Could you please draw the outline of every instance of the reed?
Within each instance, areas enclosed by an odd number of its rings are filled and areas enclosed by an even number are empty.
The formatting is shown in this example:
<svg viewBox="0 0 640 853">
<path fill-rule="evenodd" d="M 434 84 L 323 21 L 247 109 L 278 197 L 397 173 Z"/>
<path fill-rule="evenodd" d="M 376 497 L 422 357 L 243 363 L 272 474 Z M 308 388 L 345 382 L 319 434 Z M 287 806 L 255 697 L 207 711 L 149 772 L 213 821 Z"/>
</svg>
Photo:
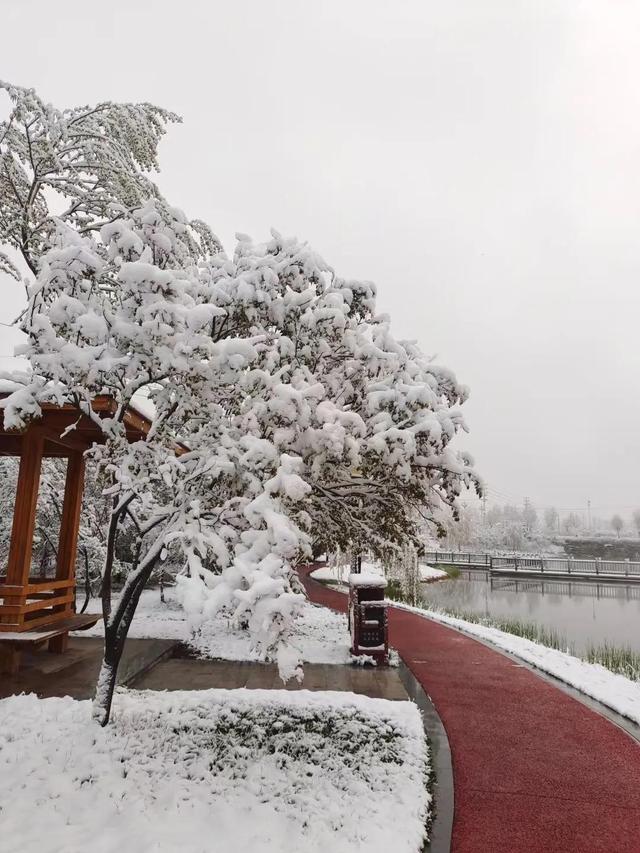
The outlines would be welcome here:
<svg viewBox="0 0 640 853">
<path fill-rule="evenodd" d="M 570 645 L 564 636 L 558 632 L 545 626 L 534 623 L 511 618 L 490 617 L 468 611 L 452 608 L 444 608 L 428 603 L 428 608 L 452 617 L 473 623 L 495 628 L 504 632 L 521 637 L 548 647 L 562 651 L 571 651 Z"/>
<path fill-rule="evenodd" d="M 533 623 L 514 619 L 484 616 L 470 611 L 452 608 L 444 608 L 428 603 L 427 608 L 464 621 L 491 627 L 532 641 L 547 647 L 575 655 L 573 645 L 569 643 L 563 635 L 552 629 Z M 634 681 L 640 681 L 640 653 L 628 647 L 616 646 L 605 641 L 601 645 L 590 644 L 585 654 L 579 657 L 590 663 L 596 663 L 615 673 Z"/>
<path fill-rule="evenodd" d="M 619 647 L 606 642 L 600 645 L 589 645 L 585 659 L 589 662 L 600 664 L 611 671 L 636 681 L 640 681 L 640 653 L 634 651 L 628 647 Z"/>
</svg>

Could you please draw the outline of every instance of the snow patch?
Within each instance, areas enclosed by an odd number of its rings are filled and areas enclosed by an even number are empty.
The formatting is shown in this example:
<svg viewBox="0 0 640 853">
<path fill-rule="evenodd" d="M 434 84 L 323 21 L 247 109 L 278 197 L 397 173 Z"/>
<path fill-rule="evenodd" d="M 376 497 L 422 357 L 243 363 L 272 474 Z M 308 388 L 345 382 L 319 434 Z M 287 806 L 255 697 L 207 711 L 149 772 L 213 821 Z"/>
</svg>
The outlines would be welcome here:
<svg viewBox="0 0 640 853">
<path fill-rule="evenodd" d="M 376 587 L 385 588 L 387 584 L 386 580 L 381 574 L 367 573 L 362 572 L 357 574 L 351 573 L 348 580 L 350 585 L 356 587 Z"/>
<path fill-rule="evenodd" d="M 249 632 L 235 626 L 231 618 L 221 613 L 204 620 L 191 621 L 184 609 L 178 602 L 173 587 L 165 590 L 165 603 L 160 602 L 159 590 L 148 589 L 143 592 L 129 632 L 129 637 L 168 639 L 180 641 L 188 645 L 202 658 L 213 659 L 259 661 L 263 659 L 261 653 L 254 646 Z M 293 619 L 289 636 L 290 654 L 280 662 L 293 666 L 287 673 L 295 677 L 296 662 L 300 660 L 305 663 L 347 664 L 351 662 L 350 645 L 346 616 L 304 601 L 300 614 Z M 104 631 L 101 622 L 92 628 L 82 632 L 81 636 L 102 636 Z M 88 612 L 100 612 L 100 601 L 91 600 Z M 288 654 L 279 649 L 279 655 Z"/>
<path fill-rule="evenodd" d="M 304 853 L 369 851 L 373 853 L 415 853 L 422 845 L 431 798 L 425 787 L 428 757 L 421 717 L 416 705 L 347 694 L 251 690 L 208 690 L 188 692 L 120 691 L 115 695 L 113 723 L 104 730 L 91 721 L 91 702 L 70 699 L 38 699 L 33 693 L 0 700 L 0 812 L 5 853 L 55 853 L 90 848 L 93 853 L 112 853 L 116 850 L 197 853 L 214 849 L 220 853 Z"/>
<path fill-rule="evenodd" d="M 327 565 L 314 570 L 310 575 L 313 579 L 324 582 L 343 583 L 348 583 L 351 573 L 351 569 L 350 565 L 343 565 L 331 566 Z M 426 565 L 419 565 L 421 581 L 443 580 L 449 577 L 445 571 Z M 379 564 L 366 561 L 363 561 L 361 566 L 362 572 L 368 575 L 383 575 L 383 569 Z"/>
</svg>

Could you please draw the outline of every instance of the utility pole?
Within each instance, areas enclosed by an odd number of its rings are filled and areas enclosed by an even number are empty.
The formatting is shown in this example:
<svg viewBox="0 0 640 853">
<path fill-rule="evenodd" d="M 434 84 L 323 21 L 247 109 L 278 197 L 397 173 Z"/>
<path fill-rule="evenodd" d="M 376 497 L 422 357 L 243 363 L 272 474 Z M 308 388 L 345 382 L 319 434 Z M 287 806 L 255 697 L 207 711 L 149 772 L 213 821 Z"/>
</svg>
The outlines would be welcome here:
<svg viewBox="0 0 640 853">
<path fill-rule="evenodd" d="M 589 498 L 587 501 L 588 527 L 589 532 L 593 531 L 592 530 L 591 508 L 591 502 Z"/>
</svg>

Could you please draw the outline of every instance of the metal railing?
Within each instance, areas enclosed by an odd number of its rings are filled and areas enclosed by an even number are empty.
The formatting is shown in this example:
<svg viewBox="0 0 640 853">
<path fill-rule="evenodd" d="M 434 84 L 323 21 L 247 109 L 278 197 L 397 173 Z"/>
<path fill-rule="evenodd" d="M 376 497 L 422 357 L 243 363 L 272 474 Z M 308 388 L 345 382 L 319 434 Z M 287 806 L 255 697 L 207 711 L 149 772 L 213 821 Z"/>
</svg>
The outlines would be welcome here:
<svg viewBox="0 0 640 853">
<path fill-rule="evenodd" d="M 581 559 L 539 556 L 534 557 L 520 556 L 494 556 L 486 554 L 432 551 L 426 553 L 424 558 L 428 563 L 487 569 L 497 574 L 511 572 L 535 573 L 553 575 L 623 578 L 640 581 L 640 562 L 633 562 L 626 560 Z"/>
<path fill-rule="evenodd" d="M 438 563 L 449 565 L 481 566 L 489 568 L 491 564 L 492 555 L 472 553 L 450 552 L 433 551 L 425 553 L 425 560 L 430 563 Z"/>
</svg>

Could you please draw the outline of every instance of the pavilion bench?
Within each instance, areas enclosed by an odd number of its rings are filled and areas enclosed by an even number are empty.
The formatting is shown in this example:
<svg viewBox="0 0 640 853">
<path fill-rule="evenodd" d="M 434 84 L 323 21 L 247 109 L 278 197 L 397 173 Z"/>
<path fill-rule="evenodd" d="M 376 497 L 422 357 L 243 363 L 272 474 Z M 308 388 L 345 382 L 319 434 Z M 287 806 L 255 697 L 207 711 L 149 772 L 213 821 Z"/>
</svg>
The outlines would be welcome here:
<svg viewBox="0 0 640 853">
<path fill-rule="evenodd" d="M 60 619 L 48 625 L 40 625 L 37 629 L 17 632 L 0 632 L 0 674 L 16 675 L 19 669 L 21 650 L 25 648 L 36 648 L 47 641 L 49 652 L 59 653 L 64 652 L 67 645 L 69 632 L 88 629 L 93 626 L 103 617 L 99 614 L 75 614 L 66 618 Z"/>
</svg>

